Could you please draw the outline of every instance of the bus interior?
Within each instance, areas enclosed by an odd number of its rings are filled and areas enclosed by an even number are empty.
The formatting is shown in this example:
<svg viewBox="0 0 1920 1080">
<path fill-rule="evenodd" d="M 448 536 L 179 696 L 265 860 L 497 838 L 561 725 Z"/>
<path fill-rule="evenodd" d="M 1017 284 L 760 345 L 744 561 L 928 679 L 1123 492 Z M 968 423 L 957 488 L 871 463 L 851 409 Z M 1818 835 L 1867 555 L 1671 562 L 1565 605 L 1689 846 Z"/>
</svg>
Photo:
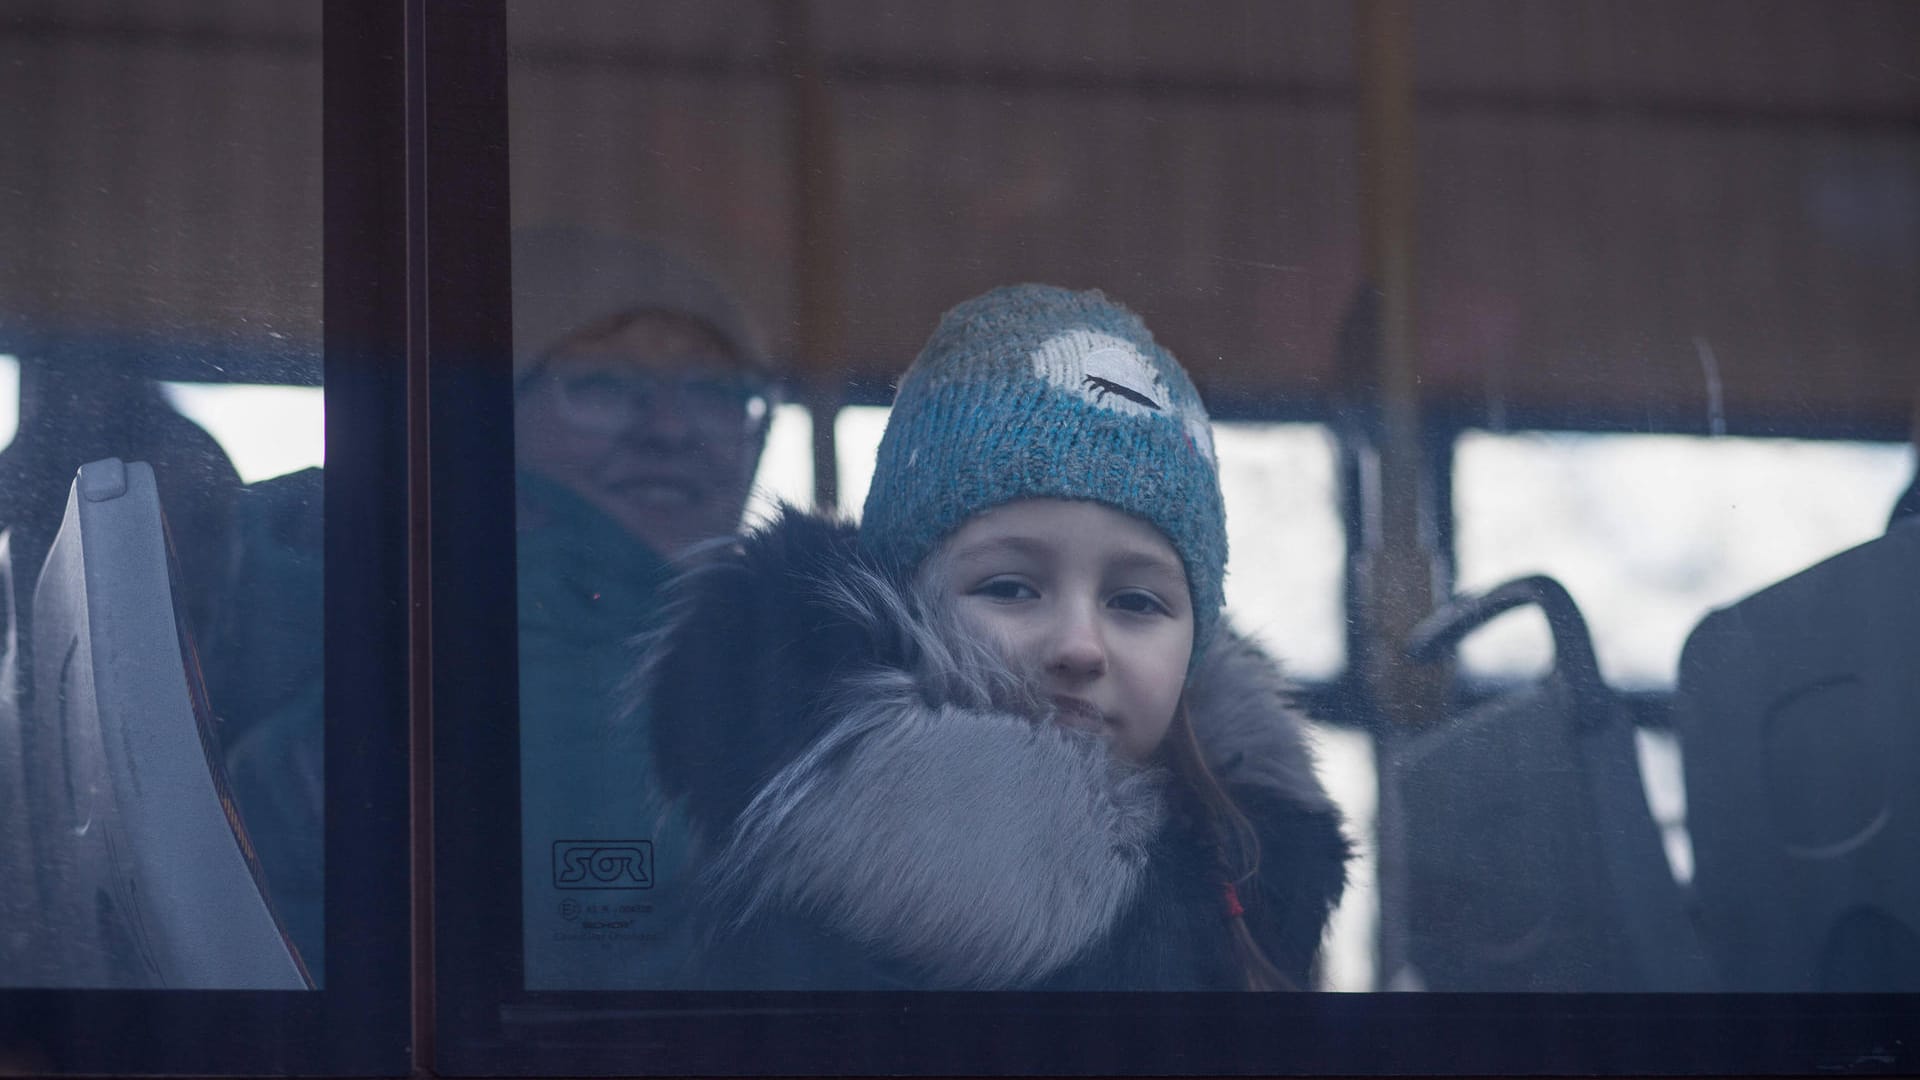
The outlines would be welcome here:
<svg viewBox="0 0 1920 1080">
<path fill-rule="evenodd" d="M 1231 539 L 1228 615 L 1284 662 L 1312 716 L 1320 765 L 1361 852 L 1326 944 L 1317 987 L 1339 991 L 1792 992 L 1920 990 L 1920 784 L 1917 437 L 1920 420 L 1920 8 L 1897 2 L 1285 2 L 761 0 L 508 0 L 504 116 L 511 213 L 476 230 L 570 224 L 645 236 L 717 272 L 764 330 L 781 379 L 748 523 L 780 504 L 857 514 L 894 383 L 944 309 L 989 287 L 1026 280 L 1102 289 L 1140 312 L 1193 374 L 1216 422 Z M 43 1 L 0 13 L 0 419 L 15 418 L 0 458 L 8 617 L 0 729 L 0 851 L 8 865 L 0 979 L 15 988 L 324 988 L 323 727 L 357 723 L 323 701 L 323 485 L 336 341 L 323 325 L 324 185 L 351 182 L 356 164 L 324 156 L 321 8 L 200 0 L 129 5 Z M 122 620 L 165 689 L 113 690 L 136 663 L 99 664 Z M 165 518 L 117 525 L 104 491 L 131 478 Z M 165 760 L 191 775 L 171 805 L 124 764 Z M 141 553 L 130 577 L 106 568 L 95 526 Z M 209 903 L 237 913 L 218 936 L 230 958 L 194 919 Z"/>
</svg>

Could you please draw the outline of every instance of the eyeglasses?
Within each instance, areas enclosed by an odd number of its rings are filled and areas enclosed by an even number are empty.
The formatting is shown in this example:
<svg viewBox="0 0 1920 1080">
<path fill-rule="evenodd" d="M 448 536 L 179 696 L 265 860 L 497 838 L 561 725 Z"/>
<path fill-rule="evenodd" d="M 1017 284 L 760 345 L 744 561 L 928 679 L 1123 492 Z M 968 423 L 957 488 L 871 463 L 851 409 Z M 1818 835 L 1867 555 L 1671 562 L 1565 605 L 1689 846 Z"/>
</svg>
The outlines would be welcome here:
<svg viewBox="0 0 1920 1080">
<path fill-rule="evenodd" d="M 608 434 L 619 433 L 638 421 L 650 419 L 667 409 L 688 425 L 711 435 L 749 430 L 763 420 L 769 408 L 770 389 L 766 381 L 748 376 L 721 376 L 708 373 L 656 374 L 643 372 L 564 374 L 545 372 L 544 377 L 554 383 L 562 416 L 570 423 L 584 430 Z"/>
</svg>

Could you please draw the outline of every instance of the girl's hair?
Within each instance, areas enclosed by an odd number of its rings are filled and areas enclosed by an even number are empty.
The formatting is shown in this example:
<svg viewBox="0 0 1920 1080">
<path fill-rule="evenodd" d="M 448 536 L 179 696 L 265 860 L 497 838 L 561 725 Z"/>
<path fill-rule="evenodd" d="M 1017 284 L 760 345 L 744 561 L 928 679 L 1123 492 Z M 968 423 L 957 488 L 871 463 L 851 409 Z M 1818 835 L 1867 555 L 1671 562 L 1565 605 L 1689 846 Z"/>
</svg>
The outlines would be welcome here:
<svg viewBox="0 0 1920 1080">
<path fill-rule="evenodd" d="M 1228 920 L 1230 936 L 1246 990 L 1294 990 L 1301 989 L 1267 957 L 1253 937 L 1239 911 L 1228 908 L 1228 888 L 1253 881 L 1259 871 L 1260 845 L 1256 830 L 1206 763 L 1184 698 L 1178 705 L 1163 747 L 1164 757 L 1192 804 L 1189 809 L 1198 819 L 1196 823 L 1209 844 L 1222 889 L 1222 916 Z"/>
</svg>

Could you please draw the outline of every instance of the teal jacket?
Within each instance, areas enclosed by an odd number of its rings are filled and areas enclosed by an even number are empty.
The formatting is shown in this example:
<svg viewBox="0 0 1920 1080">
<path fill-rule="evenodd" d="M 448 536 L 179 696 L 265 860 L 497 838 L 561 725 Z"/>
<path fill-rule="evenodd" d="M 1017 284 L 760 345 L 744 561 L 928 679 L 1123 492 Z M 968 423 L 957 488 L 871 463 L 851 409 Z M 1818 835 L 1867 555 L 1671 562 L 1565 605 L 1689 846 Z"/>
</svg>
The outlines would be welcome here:
<svg viewBox="0 0 1920 1080">
<path fill-rule="evenodd" d="M 631 638 L 653 627 L 669 565 L 588 504 L 558 485 L 522 473 L 518 566 L 525 983 L 531 990 L 674 987 L 686 948 L 672 928 L 689 852 L 685 822 L 664 811 L 651 788 L 650 738 L 644 715 L 621 716 L 618 693 L 637 657 Z M 276 910 L 316 978 L 323 980 L 323 770 L 320 501 L 323 474 L 316 469 L 254 485 L 238 507 L 243 542 L 241 618 L 210 642 L 209 689 L 224 720 L 228 775 Z"/>
<path fill-rule="evenodd" d="M 527 989 L 671 989 L 686 948 L 675 927 L 690 843 L 685 820 L 662 804 L 649 782 L 652 766 L 646 716 L 622 714 L 621 691 L 639 656 L 633 638 L 655 627 L 671 566 L 584 500 L 556 484 L 524 472 L 519 477 L 518 573 L 524 942 Z"/>
</svg>

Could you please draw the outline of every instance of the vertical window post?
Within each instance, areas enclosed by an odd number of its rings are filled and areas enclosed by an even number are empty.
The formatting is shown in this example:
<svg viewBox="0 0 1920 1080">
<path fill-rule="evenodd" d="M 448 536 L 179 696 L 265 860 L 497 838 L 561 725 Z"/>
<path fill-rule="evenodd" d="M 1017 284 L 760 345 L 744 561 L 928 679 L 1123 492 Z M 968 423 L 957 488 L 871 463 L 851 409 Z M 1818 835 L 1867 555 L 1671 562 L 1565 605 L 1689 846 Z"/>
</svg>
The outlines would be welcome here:
<svg viewBox="0 0 1920 1080">
<path fill-rule="evenodd" d="M 804 0 L 779 5 L 791 92 L 793 197 L 795 217 L 795 285 L 797 300 L 798 344 L 797 369 L 812 419 L 815 505 L 822 512 L 833 512 L 838 504 L 835 420 L 840 403 L 845 347 L 843 237 L 840 216 L 840 180 L 831 91 L 811 28 L 814 5 Z"/>
</svg>

